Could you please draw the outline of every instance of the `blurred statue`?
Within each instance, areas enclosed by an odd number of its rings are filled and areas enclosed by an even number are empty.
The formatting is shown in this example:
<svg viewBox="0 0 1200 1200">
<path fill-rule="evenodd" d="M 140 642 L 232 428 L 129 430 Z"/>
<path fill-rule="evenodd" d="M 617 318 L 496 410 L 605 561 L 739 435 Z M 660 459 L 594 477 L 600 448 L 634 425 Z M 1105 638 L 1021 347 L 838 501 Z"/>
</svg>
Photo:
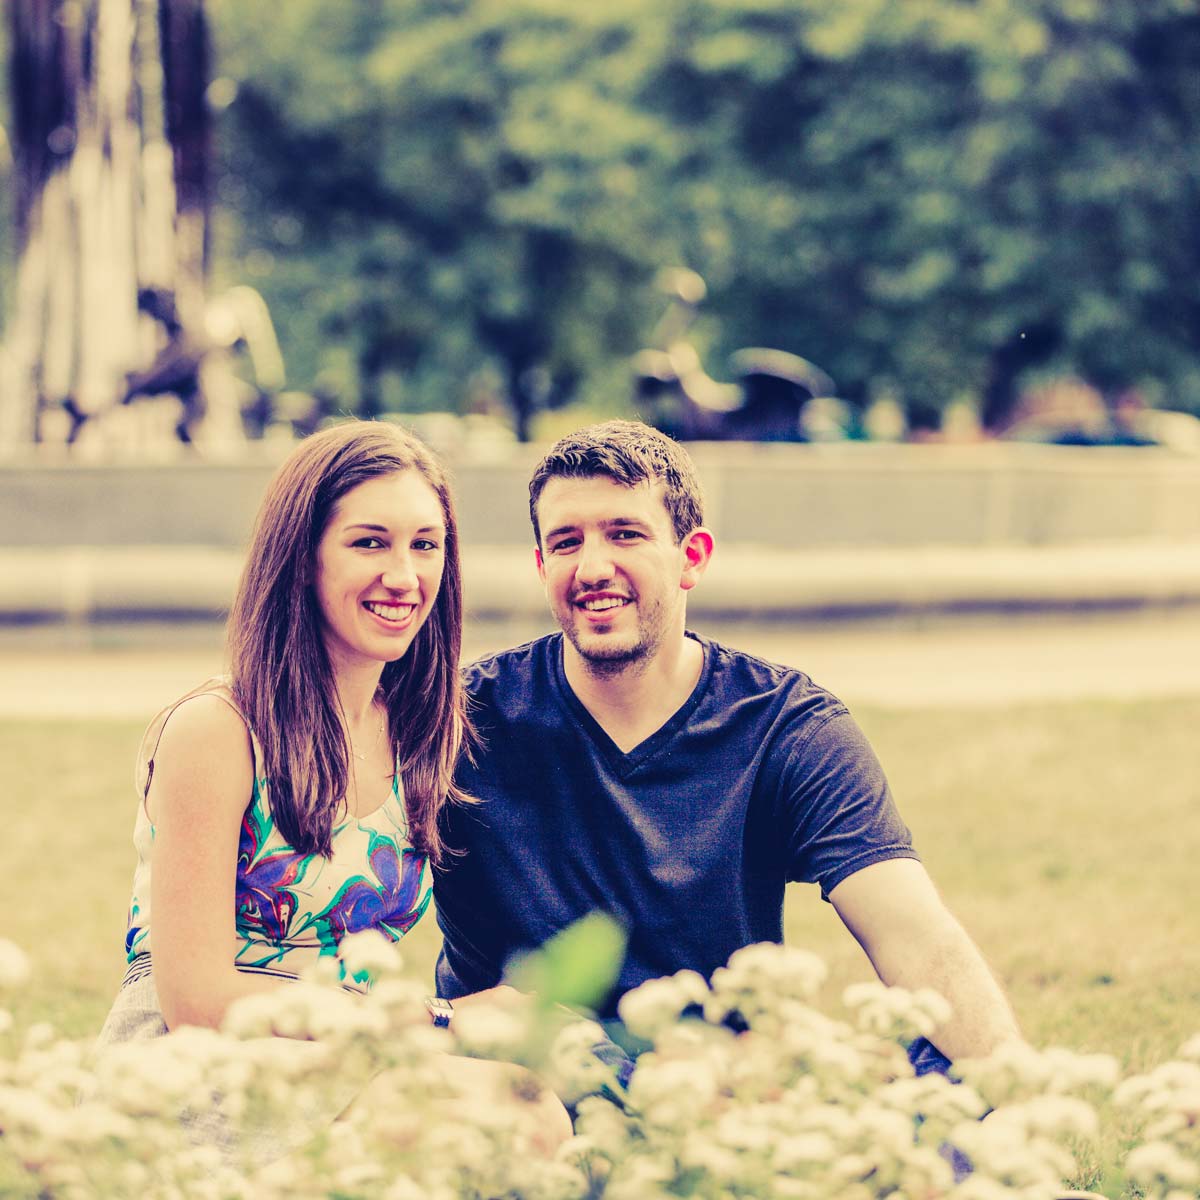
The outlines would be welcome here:
<svg viewBox="0 0 1200 1200">
<path fill-rule="evenodd" d="M 657 285 L 668 296 L 668 306 L 651 339 L 655 344 L 634 356 L 635 403 L 647 421 L 679 440 L 811 441 L 815 432 L 824 441 L 842 412 L 834 406 L 826 406 L 807 429 L 801 414 L 806 404 L 816 397 L 831 397 L 835 386 L 828 375 L 808 360 L 783 351 L 752 347 L 737 351 L 729 361 L 739 382 L 727 383 L 711 378 L 704 369 L 697 350 L 685 337 L 707 292 L 703 279 L 693 271 L 677 268 L 660 272 Z"/>
<path fill-rule="evenodd" d="M 131 404 L 140 397 L 176 396 L 181 410 L 174 430 L 180 442 L 193 444 L 202 425 L 205 440 L 218 449 L 229 449 L 244 440 L 246 422 L 252 423 L 260 436 L 271 415 L 273 398 L 284 386 L 283 362 L 271 318 L 260 293 L 243 285 L 207 301 L 202 329 L 190 332 L 179 321 L 170 293 L 146 288 L 138 296 L 139 309 L 161 324 L 165 339 L 148 368 L 128 373 L 121 404 Z M 238 377 L 233 359 L 238 350 L 245 351 L 253 376 L 253 386 Z"/>
</svg>

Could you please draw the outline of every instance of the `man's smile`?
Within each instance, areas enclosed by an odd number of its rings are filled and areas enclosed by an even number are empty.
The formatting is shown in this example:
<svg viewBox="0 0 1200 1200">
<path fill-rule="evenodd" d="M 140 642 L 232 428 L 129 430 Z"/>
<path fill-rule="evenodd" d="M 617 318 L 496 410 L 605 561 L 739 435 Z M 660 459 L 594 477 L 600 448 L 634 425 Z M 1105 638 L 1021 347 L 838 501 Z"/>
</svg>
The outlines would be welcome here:
<svg viewBox="0 0 1200 1200">
<path fill-rule="evenodd" d="M 578 608 L 584 611 L 596 613 L 609 611 L 624 607 L 632 602 L 629 596 L 611 593 L 590 593 L 576 598 L 572 603 Z"/>
</svg>

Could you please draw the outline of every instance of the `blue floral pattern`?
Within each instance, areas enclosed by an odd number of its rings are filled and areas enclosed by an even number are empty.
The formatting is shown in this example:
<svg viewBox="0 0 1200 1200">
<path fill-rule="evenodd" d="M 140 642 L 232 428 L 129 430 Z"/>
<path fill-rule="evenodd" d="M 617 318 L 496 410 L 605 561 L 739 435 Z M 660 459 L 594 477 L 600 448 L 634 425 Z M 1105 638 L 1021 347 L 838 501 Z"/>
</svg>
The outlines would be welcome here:
<svg viewBox="0 0 1200 1200">
<path fill-rule="evenodd" d="M 431 879 L 426 856 L 411 845 L 398 770 L 384 804 L 366 816 L 349 818 L 333 828 L 331 857 L 298 853 L 285 839 L 272 818 L 267 779 L 258 776 L 241 824 L 236 869 L 233 958 L 239 969 L 257 969 L 294 975 L 315 958 L 336 955 L 339 942 L 345 934 L 374 928 L 394 942 L 408 932 L 428 909 L 431 895 Z M 130 960 L 150 950 L 150 872 L 155 828 L 141 804 L 133 838 L 138 855 L 125 949 Z M 261 749 L 252 734 L 256 768 L 263 762 Z"/>
</svg>

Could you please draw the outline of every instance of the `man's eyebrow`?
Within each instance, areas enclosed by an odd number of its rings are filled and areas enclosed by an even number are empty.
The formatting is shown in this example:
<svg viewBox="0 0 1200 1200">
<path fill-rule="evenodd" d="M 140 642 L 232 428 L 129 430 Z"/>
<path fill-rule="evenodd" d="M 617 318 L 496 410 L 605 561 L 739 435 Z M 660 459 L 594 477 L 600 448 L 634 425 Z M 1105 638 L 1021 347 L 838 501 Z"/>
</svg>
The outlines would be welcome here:
<svg viewBox="0 0 1200 1200">
<path fill-rule="evenodd" d="M 618 516 L 599 521 L 598 523 L 602 529 L 617 527 L 626 527 L 649 528 L 651 524 L 643 519 L 632 517 Z M 546 532 L 544 536 L 547 538 L 578 531 L 579 525 L 569 523 L 554 528 Z"/>
</svg>

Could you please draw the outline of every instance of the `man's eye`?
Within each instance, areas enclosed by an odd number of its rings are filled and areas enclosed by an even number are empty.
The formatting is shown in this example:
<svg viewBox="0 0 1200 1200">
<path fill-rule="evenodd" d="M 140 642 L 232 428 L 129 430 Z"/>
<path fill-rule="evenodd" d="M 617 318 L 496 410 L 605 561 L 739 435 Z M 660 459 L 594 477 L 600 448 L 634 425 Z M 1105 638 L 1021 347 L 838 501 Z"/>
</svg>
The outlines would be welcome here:
<svg viewBox="0 0 1200 1200">
<path fill-rule="evenodd" d="M 639 531 L 628 529 L 615 530 L 612 536 L 615 540 L 634 540 L 639 539 L 643 536 Z"/>
<path fill-rule="evenodd" d="M 550 548 L 552 553 L 557 553 L 573 549 L 578 545 L 578 538 L 566 538 L 551 544 Z"/>
</svg>

